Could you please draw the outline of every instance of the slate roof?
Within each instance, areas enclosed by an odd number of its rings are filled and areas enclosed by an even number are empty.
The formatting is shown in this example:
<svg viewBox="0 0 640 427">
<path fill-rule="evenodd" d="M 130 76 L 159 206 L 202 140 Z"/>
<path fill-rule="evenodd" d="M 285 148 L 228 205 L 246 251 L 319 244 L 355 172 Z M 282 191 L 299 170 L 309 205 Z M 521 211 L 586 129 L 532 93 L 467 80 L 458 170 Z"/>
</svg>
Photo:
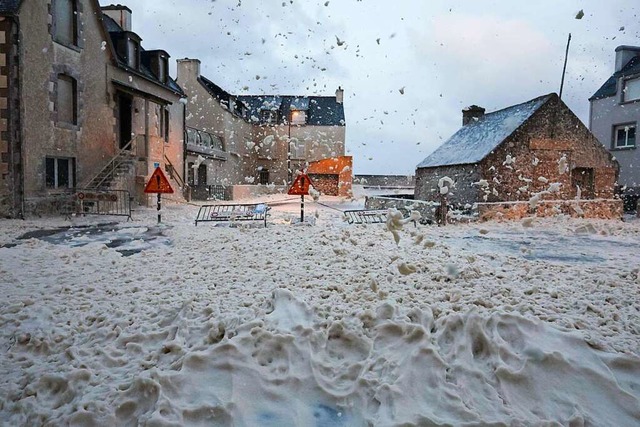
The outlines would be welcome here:
<svg viewBox="0 0 640 427">
<path fill-rule="evenodd" d="M 344 105 L 336 102 L 336 96 L 312 96 L 308 97 L 302 96 L 278 95 L 246 95 L 234 96 L 204 76 L 200 76 L 199 81 L 208 92 L 220 102 L 228 107 L 230 98 L 234 97 L 239 102 L 246 108 L 246 112 L 241 117 L 250 123 L 259 124 L 260 114 L 262 110 L 278 111 L 278 124 L 286 124 L 291 110 L 305 110 L 307 114 L 306 125 L 325 126 L 345 126 Z"/>
<path fill-rule="evenodd" d="M 237 97 L 247 106 L 248 111 L 246 119 L 252 122 L 258 121 L 261 110 L 270 109 L 274 109 L 272 105 L 278 105 L 279 117 L 279 124 L 286 124 L 291 110 L 303 110 L 307 112 L 307 117 L 306 124 L 317 126 L 345 126 L 345 121 L 344 108 L 343 104 L 336 102 L 336 96 L 311 96 L 307 97 L 303 96 L 277 95 L 245 95 Z"/>
<path fill-rule="evenodd" d="M 617 82 L 619 78 L 636 74 L 640 74 L 640 56 L 635 56 L 619 71 L 613 74 L 593 96 L 588 100 L 591 101 L 617 95 Z"/>
<path fill-rule="evenodd" d="M 16 12 L 19 8 L 22 1 L 23 0 L 0 0 L 0 14 L 11 14 Z"/>
<path fill-rule="evenodd" d="M 144 76 L 158 84 L 163 86 L 182 96 L 186 96 L 181 88 L 174 79 L 169 76 L 168 75 L 166 84 L 160 81 L 145 63 L 145 56 L 147 52 L 141 45 L 140 47 L 141 63 L 138 72 L 144 75 Z M 115 45 L 115 38 L 121 33 L 126 32 L 117 23 L 117 22 L 107 15 L 103 13 L 103 22 L 107 30 L 111 36 Z M 131 69 L 128 65 L 127 61 L 116 50 L 115 54 L 118 65 L 122 68 L 129 70 Z"/>
<path fill-rule="evenodd" d="M 420 163 L 416 168 L 422 168 L 468 164 L 475 164 L 482 160 L 494 150 L 523 124 L 543 105 L 556 94 L 549 94 L 529 101 L 500 110 L 486 114 L 482 117 L 462 127 L 442 145 Z"/>
</svg>

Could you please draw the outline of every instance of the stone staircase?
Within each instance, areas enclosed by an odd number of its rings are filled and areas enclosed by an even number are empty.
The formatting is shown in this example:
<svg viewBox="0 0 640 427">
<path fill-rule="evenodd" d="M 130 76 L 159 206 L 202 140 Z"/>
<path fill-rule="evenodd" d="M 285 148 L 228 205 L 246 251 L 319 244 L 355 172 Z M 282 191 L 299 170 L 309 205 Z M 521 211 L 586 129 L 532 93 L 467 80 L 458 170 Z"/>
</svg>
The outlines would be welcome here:
<svg viewBox="0 0 640 427">
<path fill-rule="evenodd" d="M 119 177 L 131 174 L 135 167 L 135 157 L 128 153 L 120 153 L 111 160 L 107 166 L 91 179 L 88 184 L 84 186 L 84 189 L 101 190 L 110 190 Z"/>
</svg>

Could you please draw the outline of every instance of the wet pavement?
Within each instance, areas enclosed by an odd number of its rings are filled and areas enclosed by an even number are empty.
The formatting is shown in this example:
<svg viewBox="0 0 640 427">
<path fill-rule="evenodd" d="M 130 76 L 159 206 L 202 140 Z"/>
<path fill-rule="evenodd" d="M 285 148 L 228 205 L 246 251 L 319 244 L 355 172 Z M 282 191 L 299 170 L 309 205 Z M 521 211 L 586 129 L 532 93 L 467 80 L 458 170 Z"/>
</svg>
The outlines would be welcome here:
<svg viewBox="0 0 640 427">
<path fill-rule="evenodd" d="M 163 234 L 163 230 L 159 228 L 116 223 L 106 223 L 95 225 L 57 228 L 31 231 L 20 236 L 16 242 L 1 246 L 9 248 L 17 246 L 21 241 L 36 238 L 53 244 L 74 247 L 80 247 L 92 243 L 98 243 L 114 249 L 124 256 L 129 256 L 158 245 L 171 245 L 170 239 Z"/>
</svg>

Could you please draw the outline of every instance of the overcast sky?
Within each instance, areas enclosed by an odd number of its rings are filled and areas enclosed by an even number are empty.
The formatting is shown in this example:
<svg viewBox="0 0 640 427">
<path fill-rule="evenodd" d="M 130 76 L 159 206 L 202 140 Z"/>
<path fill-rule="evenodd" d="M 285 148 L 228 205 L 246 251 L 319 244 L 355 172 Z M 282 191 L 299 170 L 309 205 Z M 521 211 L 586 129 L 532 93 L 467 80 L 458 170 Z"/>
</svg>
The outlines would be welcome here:
<svg viewBox="0 0 640 427">
<path fill-rule="evenodd" d="M 481 105 L 489 112 L 559 90 L 567 36 L 572 35 L 563 99 L 584 122 L 588 124 L 589 98 L 613 72 L 614 48 L 622 44 L 640 46 L 640 0 L 500 0 L 496 1 L 406 0 L 118 0 L 133 10 L 133 30 L 141 36 L 146 49 L 162 48 L 172 56 L 172 73 L 175 77 L 175 60 L 181 58 L 199 58 L 202 62 L 201 74 L 233 94 L 333 95 L 339 85 L 345 89 L 346 139 L 347 154 L 354 155 L 354 171 L 359 174 L 412 174 L 417 164 L 453 134 L 461 126 L 461 109 L 472 104 Z M 582 19 L 575 19 L 580 9 L 584 11 Z"/>
</svg>

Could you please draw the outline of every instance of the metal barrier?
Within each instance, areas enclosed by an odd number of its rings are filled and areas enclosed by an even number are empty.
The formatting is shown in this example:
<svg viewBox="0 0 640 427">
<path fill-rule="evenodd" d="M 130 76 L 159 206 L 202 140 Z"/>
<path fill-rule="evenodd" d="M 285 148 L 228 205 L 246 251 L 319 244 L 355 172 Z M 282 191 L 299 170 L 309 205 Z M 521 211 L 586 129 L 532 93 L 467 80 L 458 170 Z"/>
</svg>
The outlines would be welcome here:
<svg viewBox="0 0 640 427">
<path fill-rule="evenodd" d="M 345 210 L 344 213 L 347 223 L 352 224 L 375 223 L 382 223 L 386 222 L 388 210 Z"/>
<path fill-rule="evenodd" d="M 197 226 L 199 222 L 222 221 L 264 221 L 265 228 L 267 225 L 267 218 L 270 207 L 263 203 L 255 204 L 237 204 L 215 205 L 202 205 L 199 210 L 194 224 Z"/>
<path fill-rule="evenodd" d="M 125 216 L 129 219 L 132 219 L 131 214 L 132 210 L 131 206 L 132 200 L 128 191 L 124 190 L 112 190 L 106 191 L 88 190 L 84 190 L 76 193 L 75 202 L 75 213 L 82 215 L 98 215 Z"/>
<path fill-rule="evenodd" d="M 388 210 L 347 210 L 343 212 L 343 213 L 348 224 L 358 224 L 381 223 L 385 223 L 387 220 Z M 407 215 L 411 212 L 405 209 L 397 209 L 405 215 Z M 413 220 L 414 225 L 417 227 L 417 221 Z"/>
</svg>

